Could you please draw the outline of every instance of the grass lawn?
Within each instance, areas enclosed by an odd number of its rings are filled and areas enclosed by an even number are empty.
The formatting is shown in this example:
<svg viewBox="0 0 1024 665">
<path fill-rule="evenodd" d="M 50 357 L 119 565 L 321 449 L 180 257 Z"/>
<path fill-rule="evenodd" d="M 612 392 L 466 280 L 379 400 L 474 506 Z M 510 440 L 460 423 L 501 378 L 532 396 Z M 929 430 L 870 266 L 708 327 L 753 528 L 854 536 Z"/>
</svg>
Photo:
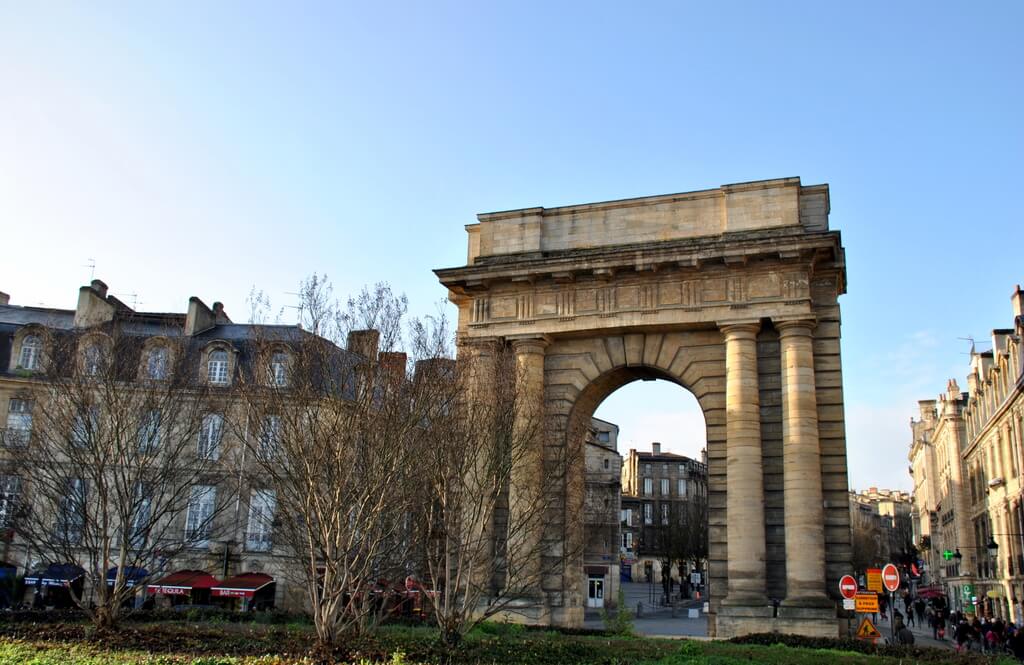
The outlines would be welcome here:
<svg viewBox="0 0 1024 665">
<path fill-rule="evenodd" d="M 561 634 L 553 631 L 524 630 L 519 626 L 489 625 L 472 633 L 452 659 L 437 645 L 434 632 L 424 628 L 385 627 L 374 636 L 347 642 L 341 662 L 369 665 L 383 663 L 394 665 L 496 663 L 520 665 L 579 665 L 593 663 L 603 665 L 821 665 L 828 662 L 846 665 L 909 665 L 913 663 L 946 663 L 1010 665 L 1016 660 L 978 657 L 958 657 L 950 652 L 926 649 L 879 655 L 832 649 L 797 648 L 780 645 L 763 645 Z M 85 626 L 24 624 L 0 626 L 0 665 L 296 665 L 312 662 L 304 655 L 313 641 L 308 627 L 216 625 L 179 623 L 132 626 L 102 640 L 90 639 Z"/>
</svg>

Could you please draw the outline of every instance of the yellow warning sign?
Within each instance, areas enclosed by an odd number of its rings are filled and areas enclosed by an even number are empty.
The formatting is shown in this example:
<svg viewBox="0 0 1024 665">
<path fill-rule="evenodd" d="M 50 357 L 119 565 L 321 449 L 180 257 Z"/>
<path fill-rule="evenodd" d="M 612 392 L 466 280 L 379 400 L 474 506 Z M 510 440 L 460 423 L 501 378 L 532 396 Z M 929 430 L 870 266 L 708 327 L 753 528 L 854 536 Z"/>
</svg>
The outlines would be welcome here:
<svg viewBox="0 0 1024 665">
<path fill-rule="evenodd" d="M 881 637 L 880 633 L 871 622 L 869 618 L 865 617 L 860 625 L 856 634 L 857 638 L 876 639 Z"/>
<path fill-rule="evenodd" d="M 879 613 L 878 595 L 872 592 L 858 592 L 855 597 L 855 611 L 859 613 Z"/>
<path fill-rule="evenodd" d="M 880 593 L 884 591 L 881 569 L 872 568 L 866 570 L 866 587 L 868 590 Z"/>
</svg>

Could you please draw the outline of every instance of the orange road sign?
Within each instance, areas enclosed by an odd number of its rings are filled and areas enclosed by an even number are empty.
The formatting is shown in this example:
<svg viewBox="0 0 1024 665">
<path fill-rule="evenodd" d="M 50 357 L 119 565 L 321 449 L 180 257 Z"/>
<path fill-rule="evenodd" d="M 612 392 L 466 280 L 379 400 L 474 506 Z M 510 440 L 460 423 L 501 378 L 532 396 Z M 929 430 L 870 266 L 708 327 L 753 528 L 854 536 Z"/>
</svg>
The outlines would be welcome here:
<svg viewBox="0 0 1024 665">
<path fill-rule="evenodd" d="M 861 623 L 856 634 L 857 638 L 868 639 L 877 639 L 881 637 L 881 634 L 872 623 L 869 618 L 865 617 Z"/>
<path fill-rule="evenodd" d="M 880 593 L 884 591 L 882 576 L 882 570 L 876 568 L 866 569 L 866 586 L 868 590 Z"/>
<path fill-rule="evenodd" d="M 878 595 L 873 592 L 858 592 L 855 597 L 855 611 L 858 613 L 879 613 Z"/>
</svg>

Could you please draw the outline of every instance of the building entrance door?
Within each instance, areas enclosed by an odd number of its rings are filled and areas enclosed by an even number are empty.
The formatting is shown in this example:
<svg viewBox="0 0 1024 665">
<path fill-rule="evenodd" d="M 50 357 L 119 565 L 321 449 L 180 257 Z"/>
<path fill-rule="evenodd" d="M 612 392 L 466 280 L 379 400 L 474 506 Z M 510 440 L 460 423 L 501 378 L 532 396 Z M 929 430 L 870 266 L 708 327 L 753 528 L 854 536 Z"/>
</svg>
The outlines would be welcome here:
<svg viewBox="0 0 1024 665">
<path fill-rule="evenodd" d="M 604 577 L 593 577 L 589 577 L 587 608 L 604 608 L 603 592 Z"/>
</svg>

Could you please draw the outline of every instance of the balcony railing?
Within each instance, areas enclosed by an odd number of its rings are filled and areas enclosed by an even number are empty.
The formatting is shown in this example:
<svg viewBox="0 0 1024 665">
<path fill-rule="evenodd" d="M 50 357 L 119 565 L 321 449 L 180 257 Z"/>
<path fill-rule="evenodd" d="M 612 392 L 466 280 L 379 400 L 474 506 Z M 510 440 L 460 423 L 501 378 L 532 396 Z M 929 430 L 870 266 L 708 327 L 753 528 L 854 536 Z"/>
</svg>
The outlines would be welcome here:
<svg viewBox="0 0 1024 665">
<path fill-rule="evenodd" d="M 0 445 L 7 448 L 23 448 L 27 446 L 31 438 L 31 430 L 20 428 L 0 428 Z"/>
</svg>

